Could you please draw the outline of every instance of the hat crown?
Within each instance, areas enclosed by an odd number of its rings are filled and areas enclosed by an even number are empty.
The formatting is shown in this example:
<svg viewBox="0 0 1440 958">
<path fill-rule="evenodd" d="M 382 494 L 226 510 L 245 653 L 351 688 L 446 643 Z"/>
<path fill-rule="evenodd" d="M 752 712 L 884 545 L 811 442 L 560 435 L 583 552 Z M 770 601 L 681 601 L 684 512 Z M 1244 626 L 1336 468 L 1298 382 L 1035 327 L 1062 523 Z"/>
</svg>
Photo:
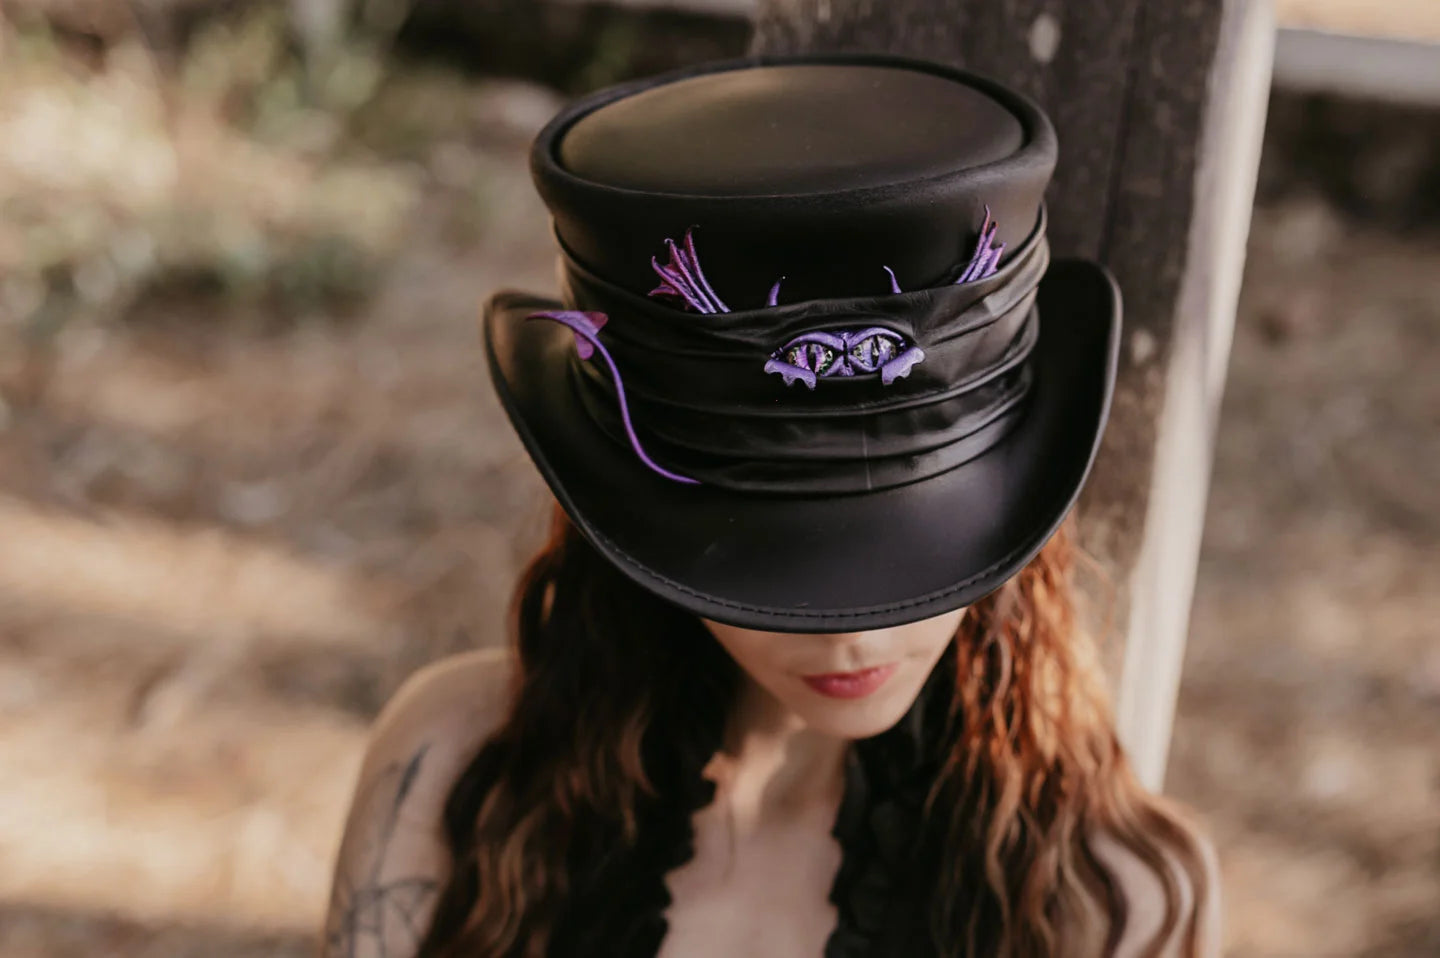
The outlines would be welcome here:
<svg viewBox="0 0 1440 958">
<path fill-rule="evenodd" d="M 640 191 L 718 197 L 743 197 L 834 192 L 897 184 L 981 166 L 1007 158 L 1023 145 L 1024 131 L 1014 114 L 979 90 L 933 74 L 894 66 L 799 63 L 701 74 L 645 90 L 583 115 L 557 144 L 562 167 L 591 182 Z"/>
<path fill-rule="evenodd" d="M 542 131 L 532 151 L 532 169 L 567 255 L 616 285 L 642 294 L 655 286 L 650 257 L 664 254 L 663 242 L 694 227 L 708 277 L 724 300 L 737 310 L 762 306 L 775 279 L 786 277 L 780 302 L 879 294 L 890 288 L 887 266 L 906 290 L 940 284 L 969 258 L 988 206 L 1000 228 L 998 241 L 1016 250 L 1037 227 L 1043 194 L 1054 167 L 1056 147 L 1052 126 L 1029 100 L 982 78 L 938 65 L 889 57 L 850 55 L 730 61 L 611 89 L 573 104 Z"/>
<path fill-rule="evenodd" d="M 1049 261 L 1042 198 L 1054 167 L 1056 145 L 1052 127 L 1031 101 L 992 82 L 939 64 L 847 54 L 715 63 L 601 92 L 570 106 L 538 135 L 531 164 L 562 248 L 559 300 L 506 291 L 490 298 L 483 321 L 493 383 L 527 449 L 577 527 L 618 570 L 662 598 L 708 618 L 770 631 L 850 632 L 912 621 L 972 602 L 1024 567 L 1070 509 L 1094 457 L 1113 391 L 1119 343 L 1119 292 L 1101 266 Z"/>
</svg>

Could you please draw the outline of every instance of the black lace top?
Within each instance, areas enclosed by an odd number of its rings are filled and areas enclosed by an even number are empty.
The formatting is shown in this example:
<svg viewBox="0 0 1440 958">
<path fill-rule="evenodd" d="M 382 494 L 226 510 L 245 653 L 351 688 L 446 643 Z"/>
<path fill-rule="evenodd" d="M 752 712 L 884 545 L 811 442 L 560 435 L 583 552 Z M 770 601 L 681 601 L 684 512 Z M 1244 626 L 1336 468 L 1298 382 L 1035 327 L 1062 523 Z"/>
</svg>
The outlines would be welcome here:
<svg viewBox="0 0 1440 958">
<path fill-rule="evenodd" d="M 839 917 L 824 949 L 824 958 L 918 958 L 935 953 L 928 934 L 929 880 L 937 863 L 925 859 L 937 843 L 921 840 L 922 805 L 940 765 L 934 746 L 947 715 L 952 650 L 935 670 L 913 707 L 896 726 L 876 737 L 854 743 L 847 758 L 845 791 L 832 832 L 842 849 L 842 860 L 829 894 Z M 557 958 L 596 953 L 596 943 L 604 941 L 603 954 L 617 958 L 655 958 L 669 928 L 664 914 L 671 901 L 664 877 L 690 860 L 694 853 L 692 816 L 714 799 L 715 785 L 701 774 L 718 744 L 718 722 L 710 723 L 692 713 L 688 716 L 709 733 L 646 764 L 655 771 L 656 797 L 642 809 L 637 842 L 575 863 L 573 893 L 555 928 L 549 953 Z"/>
</svg>

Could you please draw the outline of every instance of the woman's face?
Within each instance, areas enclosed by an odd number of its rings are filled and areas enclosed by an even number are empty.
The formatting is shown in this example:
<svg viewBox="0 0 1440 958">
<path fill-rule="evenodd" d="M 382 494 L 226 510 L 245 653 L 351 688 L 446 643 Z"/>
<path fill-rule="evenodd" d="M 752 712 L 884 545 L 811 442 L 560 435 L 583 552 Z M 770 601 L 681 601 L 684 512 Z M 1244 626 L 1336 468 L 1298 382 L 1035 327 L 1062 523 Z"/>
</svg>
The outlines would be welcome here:
<svg viewBox="0 0 1440 958">
<path fill-rule="evenodd" d="M 966 610 L 962 608 L 936 617 L 876 631 L 833 634 L 790 634 L 751 630 L 702 619 L 707 628 L 757 685 L 816 731 L 850 739 L 867 738 L 894 726 L 908 711 L 959 626 Z"/>
</svg>

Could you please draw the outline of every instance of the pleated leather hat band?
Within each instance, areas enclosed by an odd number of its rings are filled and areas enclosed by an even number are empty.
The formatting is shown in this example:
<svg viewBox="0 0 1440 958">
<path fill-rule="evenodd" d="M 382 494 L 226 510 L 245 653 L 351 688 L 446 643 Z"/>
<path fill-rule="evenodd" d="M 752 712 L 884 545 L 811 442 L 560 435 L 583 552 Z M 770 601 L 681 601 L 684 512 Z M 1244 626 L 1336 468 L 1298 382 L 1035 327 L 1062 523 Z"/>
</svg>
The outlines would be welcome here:
<svg viewBox="0 0 1440 958">
<path fill-rule="evenodd" d="M 597 430 L 634 450 L 651 470 L 678 481 L 766 495 L 849 493 L 888 488 L 932 476 L 979 456 L 1006 436 L 1023 417 L 1033 381 L 1030 359 L 1039 332 L 1034 297 L 1050 261 L 1042 208 L 1038 224 L 1002 267 L 982 225 L 975 256 L 946 284 L 902 292 L 903 277 L 891 276 L 891 294 L 807 301 L 729 312 L 703 275 L 703 226 L 672 252 L 669 265 L 656 264 L 663 296 L 644 297 L 606 281 L 563 251 L 560 266 L 563 297 L 570 310 L 536 314 L 571 326 L 578 347 L 570 359 L 567 382 Z"/>
</svg>

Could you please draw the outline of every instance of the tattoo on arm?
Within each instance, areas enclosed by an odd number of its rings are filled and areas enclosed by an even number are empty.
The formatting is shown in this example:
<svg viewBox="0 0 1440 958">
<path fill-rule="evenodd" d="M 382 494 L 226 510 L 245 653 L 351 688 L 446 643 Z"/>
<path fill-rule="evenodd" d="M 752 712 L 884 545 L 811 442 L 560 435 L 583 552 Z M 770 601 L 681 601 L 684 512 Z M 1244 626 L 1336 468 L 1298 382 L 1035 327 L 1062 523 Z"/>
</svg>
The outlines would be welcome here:
<svg viewBox="0 0 1440 958">
<path fill-rule="evenodd" d="M 340 851 L 322 952 L 324 958 L 412 958 L 426 930 L 426 916 L 440 884 L 432 877 L 415 876 L 396 878 L 385 875 L 385 865 L 402 807 L 415 782 L 428 746 L 417 751 L 406 763 L 394 762 L 384 768 L 358 795 L 353 816 L 354 830 L 344 838 Z"/>
</svg>

